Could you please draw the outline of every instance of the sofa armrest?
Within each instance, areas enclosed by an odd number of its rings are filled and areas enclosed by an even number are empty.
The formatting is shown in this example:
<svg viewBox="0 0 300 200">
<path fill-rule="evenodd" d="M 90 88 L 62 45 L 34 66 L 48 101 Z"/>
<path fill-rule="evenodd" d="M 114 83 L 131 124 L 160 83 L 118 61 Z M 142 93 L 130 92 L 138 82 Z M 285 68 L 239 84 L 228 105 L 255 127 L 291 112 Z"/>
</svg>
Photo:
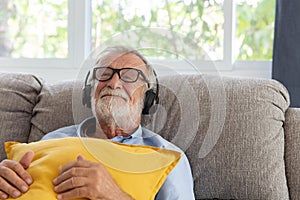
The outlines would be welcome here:
<svg viewBox="0 0 300 200">
<path fill-rule="evenodd" d="M 300 189 L 299 191 L 300 185 L 300 153 L 299 155 L 300 149 L 300 108 L 289 108 L 286 113 L 286 118 L 284 126 L 285 132 L 285 152 L 286 172 L 288 185 L 291 199 L 298 199 L 300 195 Z"/>
</svg>

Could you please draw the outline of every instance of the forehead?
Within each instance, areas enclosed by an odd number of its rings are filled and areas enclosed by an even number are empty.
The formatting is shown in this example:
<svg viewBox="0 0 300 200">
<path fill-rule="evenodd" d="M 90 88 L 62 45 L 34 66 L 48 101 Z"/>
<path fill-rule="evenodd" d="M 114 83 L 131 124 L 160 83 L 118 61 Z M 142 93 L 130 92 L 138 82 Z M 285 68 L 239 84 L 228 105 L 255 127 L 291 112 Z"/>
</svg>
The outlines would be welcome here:
<svg viewBox="0 0 300 200">
<path fill-rule="evenodd" d="M 139 69 L 143 71 L 147 70 L 144 62 L 141 58 L 136 55 L 131 53 L 126 54 L 114 53 L 116 54 L 111 54 L 107 56 L 103 59 L 101 61 L 99 64 L 102 66 L 108 66 L 114 68 L 123 68 L 127 67 Z"/>
</svg>

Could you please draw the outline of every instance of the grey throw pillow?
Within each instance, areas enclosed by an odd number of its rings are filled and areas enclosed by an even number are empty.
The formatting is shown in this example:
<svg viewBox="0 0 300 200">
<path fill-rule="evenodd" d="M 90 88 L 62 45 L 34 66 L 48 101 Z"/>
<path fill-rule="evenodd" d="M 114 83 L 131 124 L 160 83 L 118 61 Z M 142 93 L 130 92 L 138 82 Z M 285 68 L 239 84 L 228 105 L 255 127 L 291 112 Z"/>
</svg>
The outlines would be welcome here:
<svg viewBox="0 0 300 200">
<path fill-rule="evenodd" d="M 1 145 L 0 150 L 0 160 L 3 160 L 6 156 L 3 144 L 6 141 L 10 141 L 27 142 L 31 126 L 30 127 L 30 123 L 32 116 L 32 112 L 36 102 L 37 96 L 41 89 L 41 80 L 36 77 L 32 75 L 26 74 L 20 74 L 0 73 L 0 119 L 1 123 L 0 128 L 0 141 Z"/>
</svg>

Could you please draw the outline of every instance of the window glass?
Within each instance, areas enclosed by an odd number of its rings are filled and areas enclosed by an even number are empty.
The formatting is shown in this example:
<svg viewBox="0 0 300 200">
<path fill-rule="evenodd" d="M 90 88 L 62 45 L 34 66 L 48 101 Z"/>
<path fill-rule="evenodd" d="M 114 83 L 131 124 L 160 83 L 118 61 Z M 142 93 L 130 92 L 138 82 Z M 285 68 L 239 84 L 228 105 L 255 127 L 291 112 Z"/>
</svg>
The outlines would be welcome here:
<svg viewBox="0 0 300 200">
<path fill-rule="evenodd" d="M 236 37 L 237 35 L 236 43 L 236 47 L 238 51 L 238 60 L 271 60 L 272 58 L 273 41 L 274 33 L 275 4 L 275 0 L 237 0 L 236 15 L 237 13 L 237 22 Z"/>
<path fill-rule="evenodd" d="M 224 31 L 223 27 L 224 23 L 223 1 L 219 0 L 167 0 L 163 1 L 143 0 L 104 0 L 100 1 L 94 0 L 92 2 L 93 17 L 92 30 L 92 46 L 95 48 L 118 33 L 134 29 L 136 34 L 132 34 L 129 44 L 135 47 L 137 46 L 142 47 L 145 39 L 155 46 L 165 50 L 158 53 L 156 50 L 148 50 L 146 55 L 158 58 L 173 58 L 179 55 L 186 57 L 195 54 L 195 58 L 204 60 L 208 59 L 219 60 L 223 59 L 223 45 Z M 182 46 L 176 43 L 174 38 L 179 38 L 185 42 L 183 43 L 193 46 L 193 53 L 188 48 L 182 50 Z M 173 34 L 165 35 L 153 28 L 158 27 L 168 30 L 172 30 L 180 35 Z M 195 46 L 200 47 L 198 51 Z M 201 54 L 201 50 L 205 52 Z"/>
<path fill-rule="evenodd" d="M 64 58 L 68 56 L 68 41 L 67 37 L 68 11 L 68 7 L 67 0 L 0 0 L 0 57 L 21 58 Z"/>
</svg>

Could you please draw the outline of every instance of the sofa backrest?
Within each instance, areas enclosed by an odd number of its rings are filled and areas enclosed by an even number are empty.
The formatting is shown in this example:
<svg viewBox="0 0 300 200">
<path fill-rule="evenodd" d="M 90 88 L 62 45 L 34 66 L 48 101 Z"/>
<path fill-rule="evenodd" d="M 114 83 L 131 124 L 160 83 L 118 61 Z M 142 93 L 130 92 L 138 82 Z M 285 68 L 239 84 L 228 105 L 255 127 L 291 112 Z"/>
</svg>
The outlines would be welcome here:
<svg viewBox="0 0 300 200">
<path fill-rule="evenodd" d="M 155 112 L 148 116 L 143 116 L 143 126 L 148 128 L 160 134 L 180 147 L 185 151 L 190 161 L 194 178 L 196 199 L 212 198 L 235 199 L 289 199 L 284 160 L 284 134 L 283 125 L 285 118 L 285 113 L 289 105 L 289 95 L 285 88 L 279 83 L 273 80 L 229 78 L 212 75 L 178 75 L 159 78 L 160 86 L 160 103 Z M 51 85 L 32 75 L 16 74 L 0 74 L 0 118 L 2 123 L 0 129 L 1 143 L 10 140 L 22 142 L 30 142 L 38 140 L 45 134 L 58 128 L 80 122 L 84 118 L 91 115 L 91 111 L 81 106 L 81 94 L 82 82 L 78 81 L 63 82 Z M 0 152 L 0 159 L 4 158 L 4 151 L 2 146 Z"/>
<path fill-rule="evenodd" d="M 212 198 L 229 199 L 289 199 L 289 195 L 285 173 L 284 152 L 284 131 L 283 126 L 285 119 L 285 113 L 289 105 L 289 96 L 286 88 L 276 81 L 272 80 L 236 78 L 231 78 L 208 75 L 184 75 L 176 77 L 165 77 L 160 81 L 163 86 L 160 93 L 162 108 L 155 116 L 147 120 L 148 127 L 184 149 L 191 163 L 195 184 L 196 199 L 208 199 Z"/>
</svg>

